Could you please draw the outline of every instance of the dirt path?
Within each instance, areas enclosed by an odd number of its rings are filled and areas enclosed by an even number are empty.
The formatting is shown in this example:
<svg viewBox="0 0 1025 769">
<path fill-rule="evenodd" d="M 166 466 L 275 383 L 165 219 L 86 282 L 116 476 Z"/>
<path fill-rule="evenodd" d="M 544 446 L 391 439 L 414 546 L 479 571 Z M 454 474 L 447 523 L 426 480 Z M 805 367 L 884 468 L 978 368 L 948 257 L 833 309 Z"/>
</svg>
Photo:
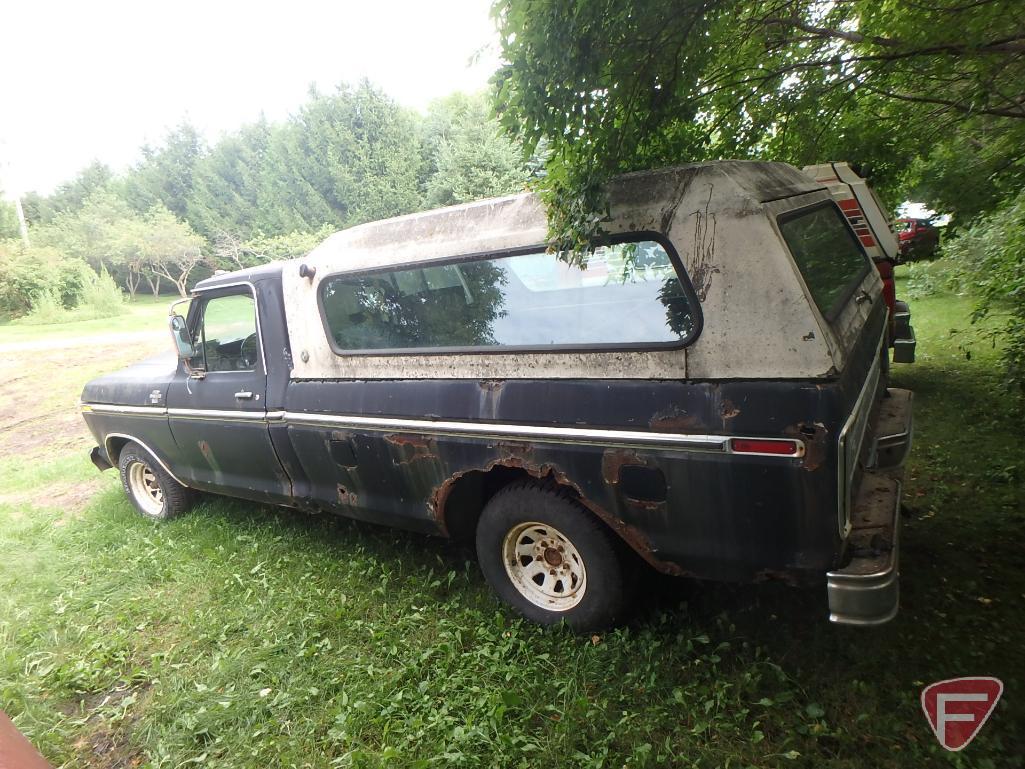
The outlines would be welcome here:
<svg viewBox="0 0 1025 769">
<path fill-rule="evenodd" d="M 80 414 L 78 403 L 83 386 L 90 379 L 168 350 L 171 343 L 164 332 L 132 332 L 14 343 L 0 345 L 0 458 L 39 459 L 45 463 L 79 451 L 84 455 L 94 443 Z"/>
<path fill-rule="evenodd" d="M 0 354 L 5 354 L 27 352 L 27 353 L 68 348 L 73 347 L 82 350 L 88 347 L 108 347 L 113 345 L 132 344 L 140 345 L 154 343 L 159 340 L 167 340 L 166 331 L 138 331 L 136 332 L 114 332 L 103 334 L 65 337 L 4 343 L 0 343 Z"/>
</svg>

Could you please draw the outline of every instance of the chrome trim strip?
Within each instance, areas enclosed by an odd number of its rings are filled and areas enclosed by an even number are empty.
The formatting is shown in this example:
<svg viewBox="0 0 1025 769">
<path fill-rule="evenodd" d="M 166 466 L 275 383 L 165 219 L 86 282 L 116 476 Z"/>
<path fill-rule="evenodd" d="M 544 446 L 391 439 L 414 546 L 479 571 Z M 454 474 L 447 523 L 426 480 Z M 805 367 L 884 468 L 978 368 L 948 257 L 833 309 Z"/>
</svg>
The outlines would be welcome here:
<svg viewBox="0 0 1025 769">
<path fill-rule="evenodd" d="M 221 420 L 250 422 L 255 421 L 266 421 L 266 411 L 223 410 L 205 409 L 167 408 L 168 417 L 180 417 L 190 419 L 200 419 Z"/>
<path fill-rule="evenodd" d="M 795 453 L 786 455 L 755 452 L 734 452 L 729 442 L 734 439 L 760 439 L 758 437 L 667 433 L 608 429 L 577 428 L 473 422 L 409 419 L 280 411 L 258 411 L 133 407 L 109 406 L 104 411 L 134 413 L 139 410 L 158 411 L 171 417 L 217 421 L 263 422 L 318 427 L 344 427 L 379 432 L 406 432 L 479 438 L 525 440 L 548 443 L 568 443 L 599 446 L 614 445 L 642 448 L 647 447 L 686 451 L 702 451 L 779 459 L 801 459 L 805 453 L 805 444 L 797 439 L 772 439 L 789 441 L 796 446 Z M 84 410 L 91 404 L 83 404 Z"/>
<path fill-rule="evenodd" d="M 619 430 L 538 426 L 489 423 L 423 420 L 319 414 L 285 411 L 283 420 L 291 425 L 345 427 L 375 431 L 404 432 L 439 435 L 450 435 L 477 438 L 516 439 L 550 443 L 568 443 L 605 446 L 610 444 L 732 454 L 730 441 L 744 436 L 729 436 L 665 433 Z M 796 453 L 789 455 L 735 452 L 747 456 L 765 456 L 780 459 L 793 459 L 803 457 L 805 451 L 804 442 L 789 438 L 796 446 Z"/>
<path fill-rule="evenodd" d="M 80 405 L 83 412 L 91 411 L 97 413 L 119 413 L 146 416 L 163 416 L 167 414 L 167 409 L 163 407 L 151 406 L 135 406 L 108 404 L 102 404 L 82 403 Z"/>
<path fill-rule="evenodd" d="M 350 427 L 376 431 L 409 432 L 443 435 L 460 435 L 469 437 L 517 438 L 550 442 L 605 443 L 631 443 L 637 445 L 656 445 L 671 444 L 677 447 L 726 451 L 728 438 L 708 435 L 686 435 L 633 431 L 607 430 L 467 422 L 420 420 L 304 413 L 287 411 L 284 418 L 288 423 L 313 426 Z"/>
<path fill-rule="evenodd" d="M 104 449 L 108 458 L 111 462 L 112 467 L 120 472 L 119 466 L 111 455 L 109 442 L 111 438 L 124 438 L 139 445 L 152 457 L 156 460 L 168 475 L 182 486 L 189 487 L 179 479 L 162 459 L 146 444 L 136 437 L 128 434 L 118 433 L 108 433 L 103 440 Z"/>
</svg>

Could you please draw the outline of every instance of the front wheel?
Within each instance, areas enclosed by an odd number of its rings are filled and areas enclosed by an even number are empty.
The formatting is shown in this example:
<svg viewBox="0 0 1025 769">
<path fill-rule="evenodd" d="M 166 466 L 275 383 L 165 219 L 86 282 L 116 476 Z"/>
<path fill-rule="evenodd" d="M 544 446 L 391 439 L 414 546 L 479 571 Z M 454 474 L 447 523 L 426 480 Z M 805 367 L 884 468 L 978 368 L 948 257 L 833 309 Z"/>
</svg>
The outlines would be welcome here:
<svg viewBox="0 0 1025 769">
<path fill-rule="evenodd" d="M 127 443 L 120 453 L 118 464 L 121 481 L 128 496 L 136 508 L 144 517 L 156 520 L 165 520 L 185 512 L 191 505 L 191 495 L 188 489 L 177 482 L 143 449 L 137 443 Z"/>
<path fill-rule="evenodd" d="M 629 600 L 623 559 L 610 532 L 574 499 L 558 489 L 525 482 L 511 485 L 494 496 L 485 507 L 477 528 L 476 541 L 477 555 L 485 578 L 501 599 L 528 619 L 543 624 L 554 624 L 564 620 L 577 632 L 587 632 L 605 628 L 622 618 Z"/>
</svg>

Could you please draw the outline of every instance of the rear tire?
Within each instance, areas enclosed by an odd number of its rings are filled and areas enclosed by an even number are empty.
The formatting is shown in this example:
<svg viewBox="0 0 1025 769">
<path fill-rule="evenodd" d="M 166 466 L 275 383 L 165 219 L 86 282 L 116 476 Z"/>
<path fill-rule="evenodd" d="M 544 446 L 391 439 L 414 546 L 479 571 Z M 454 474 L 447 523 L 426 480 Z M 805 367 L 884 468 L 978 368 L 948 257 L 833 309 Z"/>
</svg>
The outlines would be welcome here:
<svg viewBox="0 0 1025 769">
<path fill-rule="evenodd" d="M 191 491 L 174 480 L 148 452 L 136 443 L 130 442 L 124 446 L 119 455 L 118 464 L 121 481 L 127 495 L 142 516 L 152 520 L 166 520 L 186 512 L 192 505 L 192 496 Z"/>
<path fill-rule="evenodd" d="M 501 600 L 531 621 L 547 625 L 564 621 L 577 632 L 589 632 L 606 628 L 625 616 L 630 592 L 622 558 L 611 532 L 588 511 L 564 491 L 530 482 L 518 482 L 497 493 L 484 508 L 476 532 L 477 555 L 484 576 Z"/>
</svg>

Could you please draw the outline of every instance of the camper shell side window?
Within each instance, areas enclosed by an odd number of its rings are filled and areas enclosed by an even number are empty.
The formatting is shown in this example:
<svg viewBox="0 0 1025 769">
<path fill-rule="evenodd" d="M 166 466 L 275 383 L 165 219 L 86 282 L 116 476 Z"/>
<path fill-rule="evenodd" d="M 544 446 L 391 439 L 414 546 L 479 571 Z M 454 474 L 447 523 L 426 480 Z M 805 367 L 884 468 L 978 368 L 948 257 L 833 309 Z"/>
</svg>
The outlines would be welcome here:
<svg viewBox="0 0 1025 769">
<path fill-rule="evenodd" d="M 872 263 L 837 205 L 831 201 L 824 202 L 782 214 L 776 219 L 780 232 L 816 305 L 827 321 L 833 322 L 872 268 Z"/>
<path fill-rule="evenodd" d="M 618 238 L 594 249 L 583 265 L 574 265 L 541 246 L 509 252 L 421 262 L 382 269 L 330 275 L 321 284 L 318 299 L 321 315 L 332 348 L 337 355 L 376 355 L 422 353 L 477 353 L 609 349 L 675 349 L 689 344 L 698 335 L 701 319 L 698 299 L 672 247 L 659 235 L 644 233 Z"/>
</svg>

